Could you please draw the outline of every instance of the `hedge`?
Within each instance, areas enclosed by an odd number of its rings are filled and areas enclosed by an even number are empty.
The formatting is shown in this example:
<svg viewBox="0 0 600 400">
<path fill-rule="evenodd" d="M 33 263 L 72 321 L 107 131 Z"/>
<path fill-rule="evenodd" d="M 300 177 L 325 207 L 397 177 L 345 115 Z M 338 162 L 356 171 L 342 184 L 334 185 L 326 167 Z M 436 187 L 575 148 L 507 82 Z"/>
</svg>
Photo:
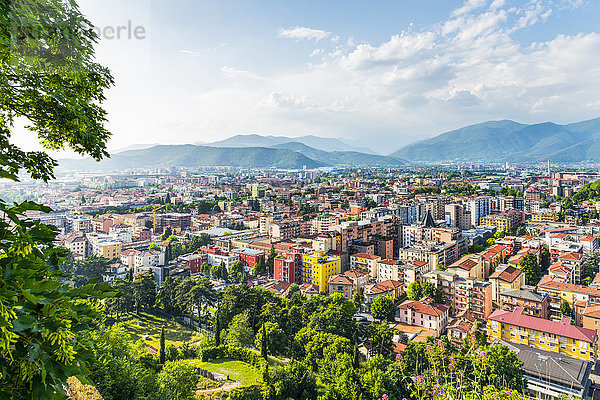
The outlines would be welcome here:
<svg viewBox="0 0 600 400">
<path fill-rule="evenodd" d="M 210 360 L 217 359 L 226 358 L 245 362 L 258 369 L 263 369 L 265 365 L 265 361 L 257 352 L 244 348 L 227 345 L 222 345 L 215 347 L 209 347 L 198 349 L 198 357 L 201 361 L 206 362 Z"/>
</svg>

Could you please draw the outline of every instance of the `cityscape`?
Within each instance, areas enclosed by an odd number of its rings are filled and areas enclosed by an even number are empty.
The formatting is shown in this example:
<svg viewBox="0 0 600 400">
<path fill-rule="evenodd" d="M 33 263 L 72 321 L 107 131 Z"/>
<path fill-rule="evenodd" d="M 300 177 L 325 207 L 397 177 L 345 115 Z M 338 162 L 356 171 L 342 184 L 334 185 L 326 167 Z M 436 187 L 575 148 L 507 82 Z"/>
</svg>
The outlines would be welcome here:
<svg viewBox="0 0 600 400">
<path fill-rule="evenodd" d="M 390 16 L 381 15 L 380 27 L 363 26 L 361 43 L 343 37 L 346 27 L 367 5 L 349 5 L 345 22 L 319 30 L 291 24 L 293 18 L 311 20 L 317 8 L 330 21 L 339 21 L 328 5 L 261 5 L 246 17 L 246 4 L 200 5 L 182 1 L 176 12 L 160 1 L 151 7 L 152 25 L 140 17 L 151 10 L 140 2 L 129 4 L 127 24 L 110 26 L 107 9 L 91 1 L 20 1 L 1 6 L 0 96 L 0 398 L 98 400 L 259 400 L 600 399 L 599 331 L 600 313 L 600 129 L 597 66 L 584 62 L 540 68 L 539 53 L 561 42 L 563 54 L 598 59 L 600 42 L 589 19 L 600 7 L 587 2 L 517 2 L 470 0 L 428 11 L 414 5 L 377 5 L 379 11 L 404 11 L 417 22 L 376 47 L 370 36 L 394 26 Z M 163 58 L 159 35 L 179 32 L 170 18 L 190 24 L 182 9 L 199 17 L 224 38 L 209 50 L 177 51 L 187 57 L 225 58 L 244 53 L 243 34 L 227 36 L 221 19 L 230 16 L 253 35 L 271 31 L 263 46 L 278 51 L 272 41 L 287 41 L 280 57 L 293 59 L 292 46 L 312 51 L 308 71 L 297 71 L 292 85 L 288 75 L 268 76 L 256 60 L 254 72 L 221 66 L 218 71 L 237 84 L 214 82 L 200 103 L 214 105 L 203 110 L 187 108 L 197 100 L 179 80 L 188 72 L 173 64 L 173 83 L 182 91 L 159 111 L 153 102 L 123 106 L 143 71 L 132 78 L 115 57 L 133 50 L 126 62 L 137 63 L 143 49 Z M 523 80 L 520 95 L 504 84 L 522 56 L 535 71 L 536 91 Z M 447 62 L 452 97 L 433 87 L 445 77 L 424 77 L 414 72 L 417 65 L 429 74 L 432 62 Z M 249 90 L 269 91 L 276 81 L 299 96 L 275 92 L 241 112 Z M 335 72 L 340 68 L 353 71 L 347 84 L 363 94 L 355 98 Z M 581 20 L 580 34 L 559 25 Z M 476 69 L 466 62 L 488 48 Z M 392 98 L 391 89 L 408 92 L 405 99 Z M 321 91 L 325 81 L 331 82 L 331 95 Z M 592 83 L 572 82 L 577 73 Z M 396 79 L 418 81 L 417 89 Z M 413 97 L 422 90 L 428 105 Z M 469 42 L 467 56 L 456 48 Z M 287 111 L 274 115 L 275 102 Z M 262 10 L 264 20 L 248 22 Z M 302 82 L 313 92 L 303 96 Z M 206 26 L 189 30 L 199 35 Z M 194 120 L 199 111 L 207 121 Z M 153 39 L 151 50 L 141 45 Z M 366 89 L 364 76 L 374 85 Z"/>
</svg>

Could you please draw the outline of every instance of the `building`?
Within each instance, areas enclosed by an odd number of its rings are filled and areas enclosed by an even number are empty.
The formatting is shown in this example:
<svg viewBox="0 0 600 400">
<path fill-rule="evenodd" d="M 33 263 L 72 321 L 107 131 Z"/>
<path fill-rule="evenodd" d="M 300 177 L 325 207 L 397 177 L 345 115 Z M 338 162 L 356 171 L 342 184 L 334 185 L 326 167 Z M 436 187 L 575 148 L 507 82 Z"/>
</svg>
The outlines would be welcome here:
<svg viewBox="0 0 600 400">
<path fill-rule="evenodd" d="M 272 222 L 270 225 L 270 234 L 273 239 L 279 241 L 291 239 L 305 235 L 306 235 L 307 231 L 307 225 L 305 221 L 298 220 L 288 221 L 284 221 Z"/>
<path fill-rule="evenodd" d="M 549 305 L 550 301 L 549 296 L 545 293 L 537 293 L 533 291 L 520 289 L 509 289 L 500 292 L 500 309 L 507 311 L 512 311 L 518 307 L 522 307 L 524 309 L 523 314 L 545 319 L 548 319 L 549 315 Z"/>
<path fill-rule="evenodd" d="M 576 302 L 586 302 L 590 305 L 595 305 L 600 304 L 600 289 L 588 286 L 583 286 L 570 283 L 566 283 L 553 280 L 544 277 L 538 285 L 538 292 L 548 294 L 550 303 L 549 306 L 549 314 L 550 318 L 560 318 L 560 308 L 563 301 L 567 302 L 574 311 Z"/>
<path fill-rule="evenodd" d="M 447 267 L 447 271 L 458 275 L 464 278 L 473 278 L 479 280 L 484 280 L 485 276 L 483 261 L 483 258 L 478 254 L 471 254 L 463 256 L 459 261 L 454 263 Z"/>
<path fill-rule="evenodd" d="M 344 275 L 350 279 L 353 283 L 354 289 L 355 292 L 359 292 L 369 281 L 369 275 L 367 272 L 357 269 L 352 269 L 343 273 Z"/>
<path fill-rule="evenodd" d="M 532 213 L 531 220 L 532 223 L 543 224 L 549 224 L 558 221 L 559 216 L 557 212 L 551 211 L 539 211 L 541 212 Z"/>
<path fill-rule="evenodd" d="M 461 230 L 466 230 L 471 229 L 471 212 L 466 209 L 466 207 L 460 204 L 449 204 L 445 206 L 445 219 L 447 227 L 456 227 Z"/>
<path fill-rule="evenodd" d="M 523 314 L 524 310 L 521 306 L 512 311 L 496 310 L 489 316 L 487 327 L 490 340 L 502 340 L 512 343 L 519 344 L 587 361 L 595 360 L 596 350 L 597 335 L 595 330 L 571 325 L 571 317 L 564 317 L 559 321 L 546 320 Z"/>
<path fill-rule="evenodd" d="M 450 321 L 447 327 L 447 331 L 448 337 L 452 344 L 458 347 L 462 345 L 476 330 L 476 324 L 477 320 L 471 311 L 466 310 L 460 313 Z"/>
<path fill-rule="evenodd" d="M 506 346 L 512 351 L 516 353 L 517 357 L 522 363 L 523 376 L 527 382 L 524 394 L 530 398 L 552 400 L 559 400 L 567 398 L 574 399 L 592 399 L 589 395 L 591 383 L 592 363 L 582 360 L 557 354 L 553 352 L 530 348 L 524 345 L 500 341 L 499 343 Z"/>
<path fill-rule="evenodd" d="M 480 223 L 481 218 L 491 213 L 491 198 L 483 196 L 468 200 L 465 204 L 466 206 L 466 210 L 470 212 L 471 216 L 471 225 L 474 227 L 484 224 Z"/>
<path fill-rule="evenodd" d="M 390 280 L 404 281 L 404 266 L 400 261 L 391 259 L 384 259 L 377 262 L 377 281 Z"/>
<path fill-rule="evenodd" d="M 165 228 L 169 227 L 175 232 L 181 232 L 186 230 L 190 228 L 192 224 L 192 215 L 183 213 L 168 213 L 164 214 L 157 214 L 155 220 L 156 218 L 156 225 L 154 229 L 154 233 L 163 233 Z"/>
<path fill-rule="evenodd" d="M 397 299 L 403 292 L 403 286 L 402 282 L 389 280 L 380 282 L 367 284 L 364 287 L 364 303 L 368 305 L 372 304 L 375 299 L 382 296 L 388 296 L 393 299 Z"/>
<path fill-rule="evenodd" d="M 520 270 L 512 266 L 505 264 L 500 264 L 495 271 L 489 278 L 489 280 L 492 284 L 492 298 L 495 305 L 500 305 L 500 293 L 503 291 L 513 289 L 519 289 L 525 285 L 525 274 Z"/>
<path fill-rule="evenodd" d="M 438 338 L 444 331 L 448 323 L 450 307 L 440 304 L 435 304 L 431 298 L 425 298 L 419 301 L 406 300 L 396 308 L 396 316 L 400 322 L 408 325 L 419 326 L 435 331 Z"/>
<path fill-rule="evenodd" d="M 92 242 L 93 254 L 99 257 L 103 257 L 111 260 L 115 258 L 120 258 L 122 246 L 121 242 L 111 240 L 107 239 L 102 239 L 97 241 Z"/>
<path fill-rule="evenodd" d="M 382 260 L 379 256 L 363 253 L 358 253 L 356 254 L 350 255 L 350 269 L 360 269 L 364 271 L 367 271 L 372 279 L 377 279 L 377 274 L 378 262 Z"/>
<path fill-rule="evenodd" d="M 495 214 L 487 215 L 479 220 L 482 225 L 483 225 L 496 227 L 499 231 L 508 232 L 512 229 L 517 227 L 521 225 L 523 220 L 523 212 L 519 210 L 513 209 L 499 214 Z"/>
<path fill-rule="evenodd" d="M 248 248 L 236 248 L 231 250 L 231 254 L 237 255 L 244 264 L 247 272 L 251 271 L 259 260 L 262 260 L 262 262 L 265 262 L 265 252 L 261 250 L 252 249 Z"/>
<path fill-rule="evenodd" d="M 297 249 L 291 249 L 278 256 L 274 259 L 274 279 L 280 281 L 302 284 L 302 257 L 303 253 Z"/>
<path fill-rule="evenodd" d="M 422 261 L 428 264 L 429 271 L 437 268 L 438 264 L 442 264 L 445 265 L 445 249 L 443 245 L 433 244 L 419 244 L 409 248 L 399 249 L 399 259 L 403 261 Z"/>
<path fill-rule="evenodd" d="M 351 280 L 343 274 L 338 274 L 330 277 L 328 282 L 329 288 L 329 294 L 331 295 L 335 293 L 341 293 L 346 299 L 350 300 L 354 294 L 354 286 L 352 280 Z"/>
<path fill-rule="evenodd" d="M 75 258 L 78 254 L 84 259 L 90 255 L 90 244 L 85 236 L 78 236 L 69 239 L 65 241 L 64 246 L 71 251 L 71 252 Z"/>
<path fill-rule="evenodd" d="M 303 255 L 303 260 L 302 283 L 311 283 L 318 286 L 319 292 L 328 290 L 328 283 L 331 276 L 341 273 L 341 258 L 339 257 L 330 256 L 323 252 L 316 252 L 312 254 Z"/>
</svg>

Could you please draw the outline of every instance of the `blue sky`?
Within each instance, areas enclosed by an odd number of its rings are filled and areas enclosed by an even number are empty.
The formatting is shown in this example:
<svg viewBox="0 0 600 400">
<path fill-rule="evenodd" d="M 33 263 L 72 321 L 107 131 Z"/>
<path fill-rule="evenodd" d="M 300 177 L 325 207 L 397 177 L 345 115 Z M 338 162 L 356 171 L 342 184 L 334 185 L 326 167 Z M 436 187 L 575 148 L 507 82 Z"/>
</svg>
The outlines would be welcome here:
<svg viewBox="0 0 600 400">
<path fill-rule="evenodd" d="M 243 133 L 297 136 L 309 134 L 344 138 L 385 154 L 412 142 L 469 124 L 506 118 L 528 123 L 550 121 L 568 123 L 600 116 L 600 39 L 599 30 L 600 2 L 583 0 L 547 0 L 513 1 L 508 0 L 430 1 L 270 1 L 80 0 L 81 8 L 98 27 L 132 24 L 143 26 L 147 34 L 143 40 L 101 39 L 97 49 L 98 59 L 113 70 L 117 85 L 110 90 L 106 106 L 110 113 L 111 148 L 116 149 L 136 143 L 185 143 L 208 142 Z"/>
</svg>

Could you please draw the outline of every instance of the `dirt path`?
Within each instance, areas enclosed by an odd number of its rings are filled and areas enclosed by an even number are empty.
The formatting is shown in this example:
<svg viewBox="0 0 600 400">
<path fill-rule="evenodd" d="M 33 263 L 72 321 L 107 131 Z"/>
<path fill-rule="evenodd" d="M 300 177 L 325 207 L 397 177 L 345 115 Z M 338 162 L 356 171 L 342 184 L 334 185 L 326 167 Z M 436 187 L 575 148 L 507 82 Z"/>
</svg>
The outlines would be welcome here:
<svg viewBox="0 0 600 400">
<path fill-rule="evenodd" d="M 232 381 L 233 382 L 228 382 L 226 383 L 222 386 L 217 388 L 201 390 L 196 391 L 196 394 L 205 394 L 223 391 L 229 391 L 240 386 L 240 384 L 241 383 Z"/>
</svg>

